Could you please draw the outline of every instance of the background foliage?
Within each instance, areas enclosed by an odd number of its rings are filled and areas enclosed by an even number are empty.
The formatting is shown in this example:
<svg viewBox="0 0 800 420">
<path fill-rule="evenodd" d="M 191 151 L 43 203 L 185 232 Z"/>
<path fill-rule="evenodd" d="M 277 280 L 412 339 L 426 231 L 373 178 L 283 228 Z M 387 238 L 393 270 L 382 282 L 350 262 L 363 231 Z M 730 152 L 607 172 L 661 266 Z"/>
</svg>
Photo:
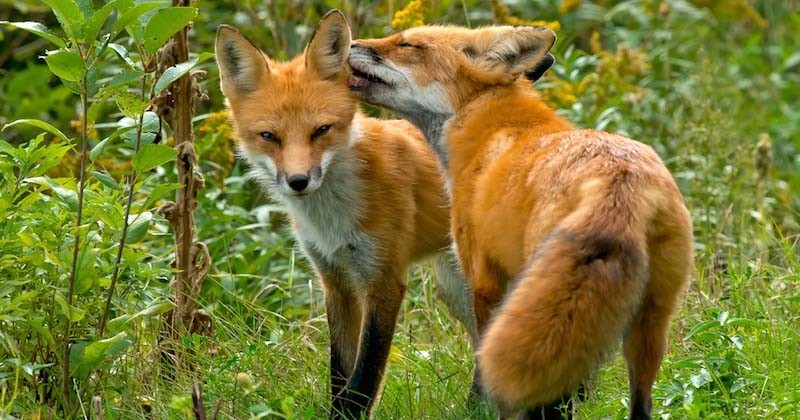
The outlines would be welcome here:
<svg viewBox="0 0 800 420">
<path fill-rule="evenodd" d="M 672 332 L 672 345 L 656 385 L 654 415 L 664 418 L 794 418 L 800 405 L 800 339 L 797 328 L 800 311 L 798 242 L 800 235 L 800 56 L 795 43 L 800 29 L 800 1 L 684 0 L 378 1 L 279 0 L 266 2 L 197 2 L 192 10 L 167 9 L 162 2 L 1 1 L 0 20 L 34 24 L 0 24 L 0 215 L 0 417 L 51 418 L 95 416 L 100 411 L 110 418 L 171 418 L 191 415 L 191 387 L 201 383 L 207 409 L 221 418 L 263 417 L 314 418 L 324 415 L 327 404 L 327 331 L 317 283 L 292 240 L 281 209 L 258 192 L 235 157 L 212 59 L 215 29 L 220 23 L 234 24 L 274 58 L 289 58 L 301 51 L 319 18 L 332 7 L 340 7 L 350 19 L 356 37 L 384 36 L 392 31 L 424 23 L 489 24 L 546 24 L 558 31 L 555 66 L 536 85 L 545 99 L 577 125 L 621 132 L 652 145 L 666 161 L 684 193 L 694 219 L 697 262 L 693 281 Z M 171 305 L 168 287 L 174 250 L 170 226 L 157 210 L 176 188 L 170 132 L 160 124 L 151 102 L 160 86 L 156 49 L 189 19 L 193 62 L 182 70 L 193 72 L 202 101 L 197 103 L 196 146 L 205 183 L 196 213 L 199 239 L 207 243 L 214 264 L 199 297 L 214 326 L 211 336 L 191 335 L 182 342 L 190 360 L 168 373 L 159 372 L 158 329 Z M 467 336 L 434 297 L 430 271 L 423 265 L 409 273 L 410 292 L 402 310 L 384 396 L 376 414 L 378 418 L 491 418 L 489 409 L 469 411 L 464 403 L 472 368 Z M 581 418 L 625 418 L 628 388 L 619 358 L 598 373 L 588 401 L 577 407 Z M 89 162 L 81 201 L 80 156 L 85 144 Z"/>
</svg>

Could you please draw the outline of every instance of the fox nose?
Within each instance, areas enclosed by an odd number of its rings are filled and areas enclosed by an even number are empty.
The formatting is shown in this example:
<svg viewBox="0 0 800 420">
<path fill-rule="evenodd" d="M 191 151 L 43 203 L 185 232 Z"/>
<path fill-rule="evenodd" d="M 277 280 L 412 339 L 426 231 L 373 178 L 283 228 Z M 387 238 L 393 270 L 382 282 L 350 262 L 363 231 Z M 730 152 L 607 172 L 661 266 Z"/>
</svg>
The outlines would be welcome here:
<svg viewBox="0 0 800 420">
<path fill-rule="evenodd" d="M 309 182 L 309 177 L 304 174 L 294 174 L 288 177 L 287 182 L 292 189 L 298 192 L 302 192 L 308 186 Z"/>
</svg>

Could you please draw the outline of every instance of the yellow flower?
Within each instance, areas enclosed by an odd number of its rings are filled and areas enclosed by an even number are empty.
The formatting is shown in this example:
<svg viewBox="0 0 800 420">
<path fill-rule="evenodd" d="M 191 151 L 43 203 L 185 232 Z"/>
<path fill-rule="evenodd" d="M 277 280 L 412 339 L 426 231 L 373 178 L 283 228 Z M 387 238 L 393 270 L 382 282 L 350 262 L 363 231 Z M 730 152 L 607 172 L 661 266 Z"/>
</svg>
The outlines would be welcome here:
<svg viewBox="0 0 800 420">
<path fill-rule="evenodd" d="M 201 164 L 205 161 L 213 162 L 216 166 L 212 171 L 219 187 L 222 188 L 224 184 L 224 180 L 230 172 L 234 163 L 234 150 L 233 129 L 230 123 L 226 109 L 207 116 L 196 129 L 195 147 Z"/>
<path fill-rule="evenodd" d="M 509 14 L 508 7 L 500 0 L 492 0 L 493 11 L 497 22 L 503 24 L 517 26 L 544 26 L 556 32 L 560 29 L 560 23 L 557 21 L 550 22 L 542 20 L 525 20 Z"/>
<path fill-rule="evenodd" d="M 411 0 L 404 8 L 396 12 L 392 20 L 391 25 L 394 30 L 401 30 L 424 25 L 424 14 L 427 7 L 424 0 Z"/>
<path fill-rule="evenodd" d="M 575 10 L 581 5 L 581 0 L 562 0 L 562 1 L 559 7 L 559 11 L 561 14 L 565 14 Z"/>
</svg>

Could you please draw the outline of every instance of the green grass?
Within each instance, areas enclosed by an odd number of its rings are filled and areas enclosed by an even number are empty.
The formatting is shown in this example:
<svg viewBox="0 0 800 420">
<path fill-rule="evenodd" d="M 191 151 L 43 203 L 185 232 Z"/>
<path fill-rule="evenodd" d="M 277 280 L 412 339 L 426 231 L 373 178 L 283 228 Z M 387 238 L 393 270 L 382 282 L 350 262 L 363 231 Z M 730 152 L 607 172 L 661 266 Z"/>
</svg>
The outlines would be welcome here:
<svg viewBox="0 0 800 420">
<path fill-rule="evenodd" d="M 555 66 L 535 85 L 577 125 L 618 131 L 652 145 L 665 161 L 682 190 L 694 221 L 696 261 L 692 280 L 672 324 L 669 348 L 654 390 L 654 419 L 800 419 L 800 166 L 800 56 L 795 45 L 800 28 L 799 2 L 670 0 L 666 13 L 653 1 L 582 1 L 577 9 L 562 13 L 557 0 L 508 3 L 516 17 L 561 21 Z M 105 298 L 119 234 L 122 196 L 121 176 L 133 150 L 121 139 L 106 149 L 107 183 L 90 178 L 85 246 L 97 253 L 89 288 L 76 295 L 74 306 L 86 313 L 65 336 L 65 311 L 55 298 L 65 294 L 72 239 L 74 176 L 69 170 L 77 157 L 47 136 L 30 143 L 38 129 L 18 126 L 3 131 L 0 155 L 0 317 L 0 418 L 62 418 L 59 355 L 65 343 L 91 343 L 125 331 L 127 347 L 113 350 L 77 382 L 85 390 L 76 418 L 93 417 L 91 398 L 97 396 L 107 419 L 191 418 L 191 391 L 199 383 L 207 413 L 222 418 L 324 418 L 328 410 L 328 335 L 320 287 L 295 245 L 281 212 L 244 179 L 241 166 L 225 164 L 230 147 L 218 120 L 195 139 L 206 184 L 198 199 L 198 237 L 208 245 L 214 263 L 199 301 L 214 323 L 212 336 L 191 336 L 178 343 L 186 359 L 171 372 L 161 371 L 158 335 L 163 316 L 142 316 L 99 337 L 96 331 L 99 309 Z M 465 331 L 435 296 L 430 269 L 425 263 L 408 273 L 408 292 L 399 318 L 382 397 L 374 412 L 377 419 L 495 419 L 492 407 L 467 408 L 466 398 L 473 371 L 472 349 Z M 38 58 L 43 47 L 12 32 L 8 38 L 23 43 L 0 73 L 0 126 L 16 118 L 41 117 L 68 134 L 77 101 Z M 112 306 L 112 318 L 132 314 L 171 298 L 168 284 L 173 248 L 169 224 L 155 215 L 148 234 L 126 248 L 122 273 Z M 303 49 L 314 15 L 328 9 L 320 1 L 300 1 L 309 14 L 295 15 L 296 3 L 250 4 L 234 16 L 246 32 L 276 56 L 287 57 Z M 591 379 L 588 400 L 577 405 L 577 418 L 624 419 L 627 415 L 628 384 L 625 363 L 618 354 Z M 195 52 L 211 50 L 217 23 L 233 23 L 234 5 L 201 3 L 191 42 Z M 472 26 L 489 22 L 486 3 L 438 1 L 424 18 L 431 22 L 465 23 L 464 8 L 471 12 Z M 360 37 L 384 35 L 393 6 L 380 1 L 381 14 L 353 16 Z M 174 181 L 170 165 L 143 178 L 135 206 L 141 207 L 156 186 Z M 116 126 L 117 110 L 98 99 L 91 112 L 102 139 Z M 215 65 L 208 61 L 209 77 L 201 83 L 213 99 L 199 105 L 199 113 L 222 110 Z M 98 62 L 98 74 L 114 74 L 121 64 L 112 54 Z M 742 12 L 741 4 L 749 4 L 769 22 L 764 29 Z M 53 32 L 61 30 L 50 10 L 38 11 Z M 30 20 L 22 1 L 9 20 Z M 45 86 L 55 95 L 28 95 L 30 85 Z M 599 35 L 599 51 L 590 40 L 595 30 Z M 272 15 L 279 16 L 266 32 L 263 27 Z M 714 3 L 713 11 L 699 6 Z"/>
<path fill-rule="evenodd" d="M 673 324 L 670 347 L 654 390 L 654 418 L 702 419 L 797 418 L 800 404 L 800 379 L 796 373 L 800 362 L 800 333 L 797 329 L 800 307 L 796 286 L 800 270 L 792 243 L 773 241 L 768 247 L 787 264 L 758 263 L 750 260 L 740 265 L 741 255 L 729 255 L 729 266 L 722 268 L 707 256 L 697 260 L 694 279 L 685 295 L 685 301 Z M 198 338 L 190 346 L 195 353 L 188 362 L 195 371 L 181 371 L 173 382 L 158 381 L 137 391 L 136 385 L 126 391 L 160 402 L 151 406 L 158 418 L 179 417 L 190 405 L 189 397 L 194 379 L 201 381 L 208 411 L 219 405 L 219 418 L 241 418 L 257 414 L 293 418 L 317 418 L 325 416 L 328 405 L 328 349 L 327 326 L 321 306 L 315 303 L 303 318 L 288 320 L 278 312 L 267 311 L 239 298 L 240 312 L 223 313 L 231 307 L 214 314 L 216 329 L 213 339 Z M 375 418 L 494 419 L 492 408 L 469 409 L 465 403 L 473 366 L 471 345 L 463 328 L 450 316 L 443 304 L 436 299 L 428 267 L 413 269 L 409 277 L 409 292 L 401 311 L 382 398 L 375 412 Z M 623 358 L 615 356 L 591 381 L 588 401 L 577 405 L 577 418 L 627 418 L 628 384 Z M 247 393 L 234 379 L 240 371 L 252 375 L 256 391 Z M 319 302 L 322 293 L 312 284 L 313 302 Z M 128 413 L 118 412 L 122 418 L 142 410 L 134 404 Z"/>
</svg>

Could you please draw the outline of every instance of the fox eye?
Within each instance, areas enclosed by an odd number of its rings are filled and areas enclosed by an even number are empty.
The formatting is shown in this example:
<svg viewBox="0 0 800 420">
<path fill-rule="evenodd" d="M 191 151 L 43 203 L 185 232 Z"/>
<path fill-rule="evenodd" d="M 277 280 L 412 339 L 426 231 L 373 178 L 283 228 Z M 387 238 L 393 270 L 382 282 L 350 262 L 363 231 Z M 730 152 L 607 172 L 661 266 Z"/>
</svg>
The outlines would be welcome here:
<svg viewBox="0 0 800 420">
<path fill-rule="evenodd" d="M 326 124 L 319 127 L 313 132 L 311 136 L 312 140 L 324 135 L 330 130 L 331 126 L 330 124 Z"/>
<path fill-rule="evenodd" d="M 280 139 L 274 134 L 271 132 L 266 131 L 259 133 L 259 134 L 263 140 L 271 142 L 278 144 L 280 144 Z"/>
<path fill-rule="evenodd" d="M 419 47 L 413 44 L 406 42 L 402 42 L 396 45 L 399 47 L 410 48 L 419 48 Z"/>
</svg>

